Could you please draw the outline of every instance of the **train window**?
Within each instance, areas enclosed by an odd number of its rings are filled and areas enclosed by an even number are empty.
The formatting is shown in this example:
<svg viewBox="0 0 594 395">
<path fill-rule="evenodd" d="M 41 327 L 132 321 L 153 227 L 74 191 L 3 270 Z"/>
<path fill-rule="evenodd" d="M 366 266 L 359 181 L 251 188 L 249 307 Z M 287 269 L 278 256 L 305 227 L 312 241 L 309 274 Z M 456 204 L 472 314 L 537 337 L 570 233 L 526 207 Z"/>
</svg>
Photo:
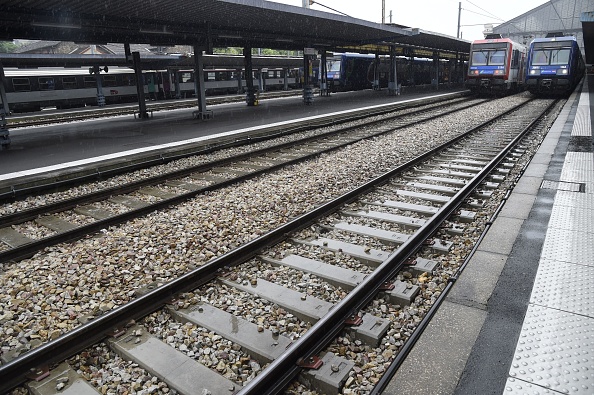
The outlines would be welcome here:
<svg viewBox="0 0 594 395">
<path fill-rule="evenodd" d="M 76 77 L 72 76 L 68 76 L 70 77 L 63 77 L 62 80 L 62 85 L 63 89 L 77 89 L 78 87 L 77 80 L 76 82 Z"/>
<path fill-rule="evenodd" d="M 40 77 L 38 81 L 39 85 L 39 89 L 47 91 L 48 90 L 54 90 L 55 88 L 54 78 L 52 77 Z"/>
<path fill-rule="evenodd" d="M 330 71 L 337 72 L 335 71 L 340 71 L 340 61 L 328 61 L 327 64 L 327 69 L 330 73 Z"/>
<path fill-rule="evenodd" d="M 511 68 L 517 68 L 519 64 L 519 53 L 521 53 L 517 50 L 513 50 L 513 55 L 511 64 Z"/>
<path fill-rule="evenodd" d="M 473 51 L 472 54 L 471 64 L 474 65 L 487 65 L 487 57 L 488 51 Z"/>
<path fill-rule="evenodd" d="M 207 79 L 208 81 L 212 81 L 216 80 L 216 76 L 214 72 L 210 72 L 206 73 L 207 75 Z"/>
<path fill-rule="evenodd" d="M 532 63 L 534 65 L 548 65 L 549 63 L 550 51 L 546 50 L 536 50 L 533 52 Z"/>
<path fill-rule="evenodd" d="M 555 49 L 551 51 L 551 65 L 562 65 L 567 64 L 569 63 L 570 55 L 570 49 Z"/>
<path fill-rule="evenodd" d="M 31 91 L 30 83 L 29 78 L 13 78 L 12 80 L 14 91 L 17 92 Z"/>
<path fill-rule="evenodd" d="M 85 88 L 96 88 L 97 86 L 97 82 L 95 77 L 93 76 L 84 76 L 83 79 L 83 84 Z"/>
<path fill-rule="evenodd" d="M 103 86 L 108 87 L 112 87 L 117 86 L 117 82 L 116 77 L 115 75 L 106 75 L 102 76 L 102 82 Z"/>
<path fill-rule="evenodd" d="M 136 76 L 132 74 L 128 74 L 130 75 L 124 75 L 122 78 L 122 85 L 129 86 L 135 86 L 136 84 Z"/>
<path fill-rule="evenodd" d="M 505 55 L 505 51 L 501 50 L 495 50 L 489 52 L 489 65 L 504 65 Z"/>
<path fill-rule="evenodd" d="M 181 73 L 180 74 L 180 81 L 183 83 L 187 82 L 191 82 L 193 81 L 193 77 L 191 72 L 183 72 Z"/>
</svg>

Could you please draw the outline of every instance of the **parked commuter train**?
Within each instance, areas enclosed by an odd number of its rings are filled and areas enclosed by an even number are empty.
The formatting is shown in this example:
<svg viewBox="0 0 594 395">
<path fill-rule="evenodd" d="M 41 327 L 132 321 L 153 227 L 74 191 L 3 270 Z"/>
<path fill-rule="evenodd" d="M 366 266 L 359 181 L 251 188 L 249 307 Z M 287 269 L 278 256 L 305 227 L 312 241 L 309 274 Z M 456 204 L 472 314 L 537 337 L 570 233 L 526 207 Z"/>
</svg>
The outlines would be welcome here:
<svg viewBox="0 0 594 395">
<path fill-rule="evenodd" d="M 3 80 L 10 112 L 40 111 L 42 107 L 54 107 L 62 109 L 97 105 L 97 77 L 84 68 L 64 68 L 49 67 L 36 69 L 16 69 L 6 68 Z M 155 100 L 192 97 L 195 93 L 193 70 L 146 71 L 142 72 L 144 89 L 147 100 Z M 112 67 L 105 73 L 100 74 L 102 89 L 106 104 L 137 102 L 136 75 L 132 69 L 124 67 Z M 245 71 L 236 69 L 204 69 L 205 90 L 207 95 L 238 93 L 242 93 L 246 86 Z M 288 88 L 297 88 L 300 80 L 300 68 L 270 68 L 253 71 L 254 86 L 262 85 L 262 89 L 267 90 L 284 89 L 286 73 Z"/>
<path fill-rule="evenodd" d="M 532 93 L 536 95 L 561 94 L 570 94 L 582 78 L 585 72 L 585 64 L 579 47 L 576 38 L 572 36 L 564 37 L 537 38 L 532 41 L 529 48 L 528 54 L 526 78 L 526 88 Z"/>
<path fill-rule="evenodd" d="M 508 38 L 489 38 L 482 40 L 475 40 L 471 46 L 470 61 L 468 69 L 468 73 L 465 85 L 474 93 L 504 93 L 521 91 L 524 87 L 525 77 L 525 69 L 527 49 L 524 45 L 515 42 Z"/>
<path fill-rule="evenodd" d="M 369 54 L 363 54 L 345 53 L 327 59 L 327 72 L 328 86 L 331 91 L 347 91 L 373 88 L 373 83 L 377 76 L 380 88 L 387 88 L 390 74 L 390 61 L 388 57 L 381 57 L 376 71 L 375 55 Z M 436 79 L 435 65 L 432 59 L 418 58 L 413 60 L 400 56 L 396 58 L 397 78 L 397 83 L 402 86 L 423 85 L 430 85 L 437 82 L 444 83 L 456 80 L 453 75 L 455 66 L 452 62 L 440 60 L 439 65 L 438 78 Z"/>
</svg>

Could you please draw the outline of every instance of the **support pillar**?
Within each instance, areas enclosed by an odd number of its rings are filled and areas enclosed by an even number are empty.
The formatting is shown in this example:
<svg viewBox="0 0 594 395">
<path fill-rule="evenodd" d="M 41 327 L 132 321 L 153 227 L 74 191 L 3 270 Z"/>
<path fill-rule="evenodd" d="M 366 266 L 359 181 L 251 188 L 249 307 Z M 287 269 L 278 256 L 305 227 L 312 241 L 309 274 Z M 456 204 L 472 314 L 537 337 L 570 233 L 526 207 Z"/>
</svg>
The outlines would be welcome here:
<svg viewBox="0 0 594 395">
<path fill-rule="evenodd" d="M 284 68 L 284 85 L 283 90 L 286 91 L 289 89 L 288 85 L 288 81 L 290 69 L 288 68 Z"/>
<path fill-rule="evenodd" d="M 197 101 L 198 109 L 192 113 L 195 119 L 208 119 L 212 117 L 212 111 L 207 111 L 206 107 L 205 88 L 203 60 L 203 56 L 202 49 L 196 45 L 194 45 L 194 58 L 195 62 L 194 67 L 194 78 L 195 90 Z"/>
<path fill-rule="evenodd" d="M 398 88 L 397 73 L 397 68 L 395 50 L 395 46 L 390 46 L 390 72 L 388 88 L 388 96 L 395 96 L 401 94 Z"/>
<path fill-rule="evenodd" d="M 100 74 L 100 68 L 96 68 L 98 69 L 95 72 L 96 79 L 97 85 L 97 103 L 99 107 L 104 107 L 105 105 L 105 97 L 103 93 L 102 84 L 102 78 Z"/>
<path fill-rule="evenodd" d="M 2 105 L 0 107 L 0 149 L 2 149 L 9 146 L 10 144 L 9 129 L 8 131 L 5 115 L 9 113 L 9 108 L 5 89 L 4 84 L 4 71 L 2 63 L 0 61 L 0 100 Z"/>
<path fill-rule="evenodd" d="M 236 73 L 237 87 L 237 94 L 241 94 L 243 93 L 242 74 L 242 69 L 236 69 Z"/>
<path fill-rule="evenodd" d="M 434 51 L 433 56 L 434 69 L 434 73 L 433 84 L 434 84 L 435 90 L 439 90 L 439 56 L 437 51 Z"/>
<path fill-rule="evenodd" d="M 257 91 L 254 87 L 254 70 L 252 66 L 252 48 L 246 46 L 243 50 L 243 54 L 245 66 L 245 81 L 247 92 L 245 98 L 245 100 L 248 106 L 258 106 L 258 101 L 256 95 Z"/>
<path fill-rule="evenodd" d="M 312 75 L 313 70 L 312 69 L 312 61 L 311 56 L 304 52 L 304 66 L 303 68 L 304 72 L 303 95 L 304 104 L 309 105 L 313 103 L 313 86 L 311 85 Z"/>
<path fill-rule="evenodd" d="M 0 107 L 0 110 L 3 110 L 6 115 L 10 114 L 10 111 L 8 101 L 4 84 L 5 78 L 4 69 L 2 64 L 0 61 L 0 101 L 2 105 L 2 107 Z"/>
<path fill-rule="evenodd" d="M 459 52 L 456 52 L 456 54 L 454 66 L 454 74 L 452 80 L 453 78 L 454 85 L 457 85 L 459 81 Z"/>
<path fill-rule="evenodd" d="M 320 96 L 330 96 L 330 92 L 328 87 L 327 76 L 327 55 L 325 50 L 323 50 L 321 55 L 320 68 Z"/>
<path fill-rule="evenodd" d="M 380 62 L 379 58 L 379 54 L 375 54 L 374 65 L 374 73 L 373 86 L 373 90 L 380 90 L 379 71 Z"/>
<path fill-rule="evenodd" d="M 133 63 L 133 67 L 135 72 L 136 80 L 137 93 L 139 104 L 139 119 L 148 119 L 148 114 L 146 110 L 146 106 L 144 88 L 144 84 L 142 72 L 142 67 L 140 61 L 140 52 L 133 52 L 132 55 Z"/>
<path fill-rule="evenodd" d="M 0 149 L 2 149 L 9 146 L 11 141 L 9 135 L 9 131 L 7 127 L 7 124 L 4 111 L 3 108 L 0 108 Z"/>
<path fill-rule="evenodd" d="M 174 80 L 175 98 L 177 99 L 181 99 L 180 79 L 180 72 L 179 70 L 175 70 L 173 71 L 174 75 Z"/>
<path fill-rule="evenodd" d="M 266 69 L 262 69 L 258 70 L 258 82 L 259 82 L 258 86 L 259 88 L 259 92 L 265 92 L 265 87 L 264 82 L 265 84 L 264 74 L 264 70 Z"/>
</svg>

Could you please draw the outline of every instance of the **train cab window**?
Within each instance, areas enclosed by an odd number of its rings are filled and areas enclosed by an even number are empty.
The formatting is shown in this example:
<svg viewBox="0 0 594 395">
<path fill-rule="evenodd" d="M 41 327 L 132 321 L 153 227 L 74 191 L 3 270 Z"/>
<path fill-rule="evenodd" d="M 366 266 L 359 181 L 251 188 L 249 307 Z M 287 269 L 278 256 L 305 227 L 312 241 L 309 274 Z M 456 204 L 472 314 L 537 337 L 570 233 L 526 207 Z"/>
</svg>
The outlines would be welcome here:
<svg viewBox="0 0 594 395">
<path fill-rule="evenodd" d="M 553 65 L 564 65 L 569 63 L 570 55 L 570 50 L 571 49 L 568 48 L 564 49 L 553 49 L 551 52 L 551 60 L 550 64 Z"/>
<path fill-rule="evenodd" d="M 85 88 L 96 88 L 97 86 L 97 82 L 95 77 L 93 76 L 86 76 L 84 77 L 83 78 L 83 84 Z"/>
<path fill-rule="evenodd" d="M 479 65 L 487 65 L 487 57 L 488 51 L 473 51 L 472 54 L 471 64 L 476 66 Z"/>
<path fill-rule="evenodd" d="M 54 78 L 52 77 L 40 77 L 38 81 L 39 85 L 39 89 L 45 91 L 50 90 L 54 90 L 55 88 Z"/>
<path fill-rule="evenodd" d="M 504 65 L 505 55 L 505 51 L 501 50 L 497 50 L 493 51 L 489 51 L 489 65 Z"/>
<path fill-rule="evenodd" d="M 68 76 L 70 77 L 63 77 L 62 80 L 62 85 L 63 89 L 77 89 L 78 87 L 77 80 L 76 82 L 76 77 L 72 76 Z"/>
<path fill-rule="evenodd" d="M 115 75 L 105 75 L 103 76 L 102 77 L 102 85 L 106 87 L 112 87 L 117 86 L 117 82 L 116 77 Z"/>
<path fill-rule="evenodd" d="M 20 92 L 31 91 L 31 88 L 29 78 L 13 78 L 12 81 L 13 87 L 15 92 Z"/>
</svg>

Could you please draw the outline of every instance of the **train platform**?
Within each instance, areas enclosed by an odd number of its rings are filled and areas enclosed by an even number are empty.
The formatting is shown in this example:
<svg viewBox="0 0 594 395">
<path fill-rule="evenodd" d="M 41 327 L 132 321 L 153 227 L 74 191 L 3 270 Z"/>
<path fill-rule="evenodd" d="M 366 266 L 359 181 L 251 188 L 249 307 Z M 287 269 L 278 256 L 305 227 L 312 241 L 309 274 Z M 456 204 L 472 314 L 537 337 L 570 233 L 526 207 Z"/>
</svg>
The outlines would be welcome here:
<svg viewBox="0 0 594 395">
<path fill-rule="evenodd" d="M 129 114 L 119 116 L 43 126 L 10 129 L 11 148 L 0 151 L 0 182 L 23 176 L 71 168 L 78 168 L 120 158 L 150 154 L 184 145 L 244 132 L 272 125 L 288 125 L 296 120 L 343 112 L 364 107 L 418 99 L 448 93 L 465 91 L 440 87 L 440 91 L 428 89 L 396 96 L 388 96 L 387 90 L 335 93 L 328 97 L 316 96 L 312 105 L 304 105 L 300 92 L 291 97 L 261 100 L 258 106 L 248 107 L 245 101 L 207 106 L 213 113 L 213 118 L 205 121 L 193 119 L 192 113 L 197 108 L 190 108 L 155 112 L 149 120 L 140 120 Z"/>
<path fill-rule="evenodd" d="M 406 360 L 384 390 L 383 395 L 414 394 L 594 394 L 594 190 L 594 159 L 592 133 L 594 126 L 594 75 L 588 75 L 580 91 L 571 96 L 536 154 L 518 182 L 464 270 Z"/>
</svg>

